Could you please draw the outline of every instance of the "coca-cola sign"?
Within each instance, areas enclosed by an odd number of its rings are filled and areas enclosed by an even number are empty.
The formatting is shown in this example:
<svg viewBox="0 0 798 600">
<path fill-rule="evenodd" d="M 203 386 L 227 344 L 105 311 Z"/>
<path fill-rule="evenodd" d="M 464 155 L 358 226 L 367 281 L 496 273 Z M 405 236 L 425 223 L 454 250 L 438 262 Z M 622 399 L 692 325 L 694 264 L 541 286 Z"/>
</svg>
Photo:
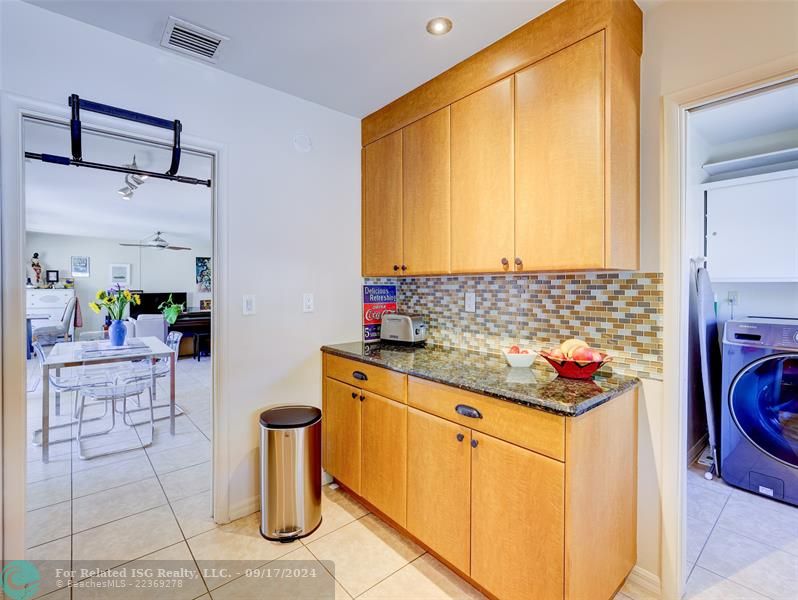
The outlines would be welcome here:
<svg viewBox="0 0 798 600">
<path fill-rule="evenodd" d="M 363 312 L 364 342 L 380 341 L 380 326 L 383 314 L 388 313 L 395 313 L 397 309 L 397 294 L 395 285 L 363 285 Z"/>
</svg>

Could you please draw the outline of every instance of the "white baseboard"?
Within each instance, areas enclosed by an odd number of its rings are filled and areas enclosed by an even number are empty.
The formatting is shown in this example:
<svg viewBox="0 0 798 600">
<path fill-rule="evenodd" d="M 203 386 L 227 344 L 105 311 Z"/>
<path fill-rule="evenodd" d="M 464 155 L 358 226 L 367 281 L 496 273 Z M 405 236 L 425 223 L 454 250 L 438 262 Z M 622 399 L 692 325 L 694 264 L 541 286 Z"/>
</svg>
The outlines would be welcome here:
<svg viewBox="0 0 798 600">
<path fill-rule="evenodd" d="M 260 496 L 258 495 L 246 499 L 235 504 L 229 507 L 229 517 L 231 521 L 247 516 L 256 512 L 260 509 Z"/>
<path fill-rule="evenodd" d="M 659 600 L 661 597 L 661 584 L 660 577 L 647 570 L 635 565 L 629 575 L 621 591 L 634 600 Z"/>
</svg>

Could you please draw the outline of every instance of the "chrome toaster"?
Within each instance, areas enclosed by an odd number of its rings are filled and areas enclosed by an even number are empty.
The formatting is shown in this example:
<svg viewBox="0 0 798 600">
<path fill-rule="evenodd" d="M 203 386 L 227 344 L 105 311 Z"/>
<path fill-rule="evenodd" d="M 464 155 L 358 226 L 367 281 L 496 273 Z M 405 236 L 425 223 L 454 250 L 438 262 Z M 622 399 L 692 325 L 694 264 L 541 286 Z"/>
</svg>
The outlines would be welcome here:
<svg viewBox="0 0 798 600">
<path fill-rule="evenodd" d="M 421 315 L 407 315 L 392 313 L 384 313 L 382 316 L 380 337 L 382 341 L 405 343 L 410 344 L 421 343 L 426 340 L 427 330 L 427 325 L 425 324 Z"/>
</svg>

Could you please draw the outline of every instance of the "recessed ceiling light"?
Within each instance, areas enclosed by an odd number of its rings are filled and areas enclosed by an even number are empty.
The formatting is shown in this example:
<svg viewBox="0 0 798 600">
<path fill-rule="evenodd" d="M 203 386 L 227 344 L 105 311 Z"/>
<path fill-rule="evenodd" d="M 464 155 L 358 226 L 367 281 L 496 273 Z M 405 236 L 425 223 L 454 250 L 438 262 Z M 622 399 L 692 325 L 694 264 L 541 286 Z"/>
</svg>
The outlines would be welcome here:
<svg viewBox="0 0 798 600">
<path fill-rule="evenodd" d="M 447 33 L 451 30 L 453 25 L 451 19 L 444 17 L 437 17 L 428 21 L 426 28 L 427 32 L 433 35 L 443 35 Z"/>
</svg>

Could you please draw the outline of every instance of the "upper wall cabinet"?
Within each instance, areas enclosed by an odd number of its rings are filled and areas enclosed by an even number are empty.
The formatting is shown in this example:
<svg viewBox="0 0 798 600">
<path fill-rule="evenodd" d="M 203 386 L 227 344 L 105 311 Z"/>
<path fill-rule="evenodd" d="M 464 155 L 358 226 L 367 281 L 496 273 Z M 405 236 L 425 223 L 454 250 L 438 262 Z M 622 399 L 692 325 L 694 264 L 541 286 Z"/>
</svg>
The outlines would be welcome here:
<svg viewBox="0 0 798 600">
<path fill-rule="evenodd" d="M 362 219 L 363 223 L 362 268 L 364 276 L 375 276 L 397 274 L 400 270 L 403 258 L 402 245 L 402 132 L 398 131 L 377 141 L 363 149 L 363 169 L 362 184 L 363 188 Z"/>
<path fill-rule="evenodd" d="M 451 105 L 451 225 L 452 271 L 458 273 L 479 273 L 511 270 L 514 253 L 513 238 L 514 233 L 513 162 L 514 135 L 513 122 L 513 77 L 508 77 Z"/>
<path fill-rule="evenodd" d="M 599 32 L 517 73 L 516 78 L 515 243 L 518 262 L 523 270 L 572 269 L 604 268 L 604 32 Z"/>
<path fill-rule="evenodd" d="M 450 273 L 450 109 L 447 107 L 403 128 L 403 188 L 402 231 L 404 258 L 402 268 L 403 274 L 414 275 L 441 274 Z"/>
<path fill-rule="evenodd" d="M 364 148 L 363 275 L 420 275 L 560 270 L 633 270 L 639 268 L 639 135 L 640 55 L 642 51 L 642 13 L 633 0 L 566 0 L 544 14 L 361 121 Z M 390 164 L 376 164 L 382 154 Z M 379 186 L 389 180 L 393 182 L 388 189 Z"/>
</svg>

